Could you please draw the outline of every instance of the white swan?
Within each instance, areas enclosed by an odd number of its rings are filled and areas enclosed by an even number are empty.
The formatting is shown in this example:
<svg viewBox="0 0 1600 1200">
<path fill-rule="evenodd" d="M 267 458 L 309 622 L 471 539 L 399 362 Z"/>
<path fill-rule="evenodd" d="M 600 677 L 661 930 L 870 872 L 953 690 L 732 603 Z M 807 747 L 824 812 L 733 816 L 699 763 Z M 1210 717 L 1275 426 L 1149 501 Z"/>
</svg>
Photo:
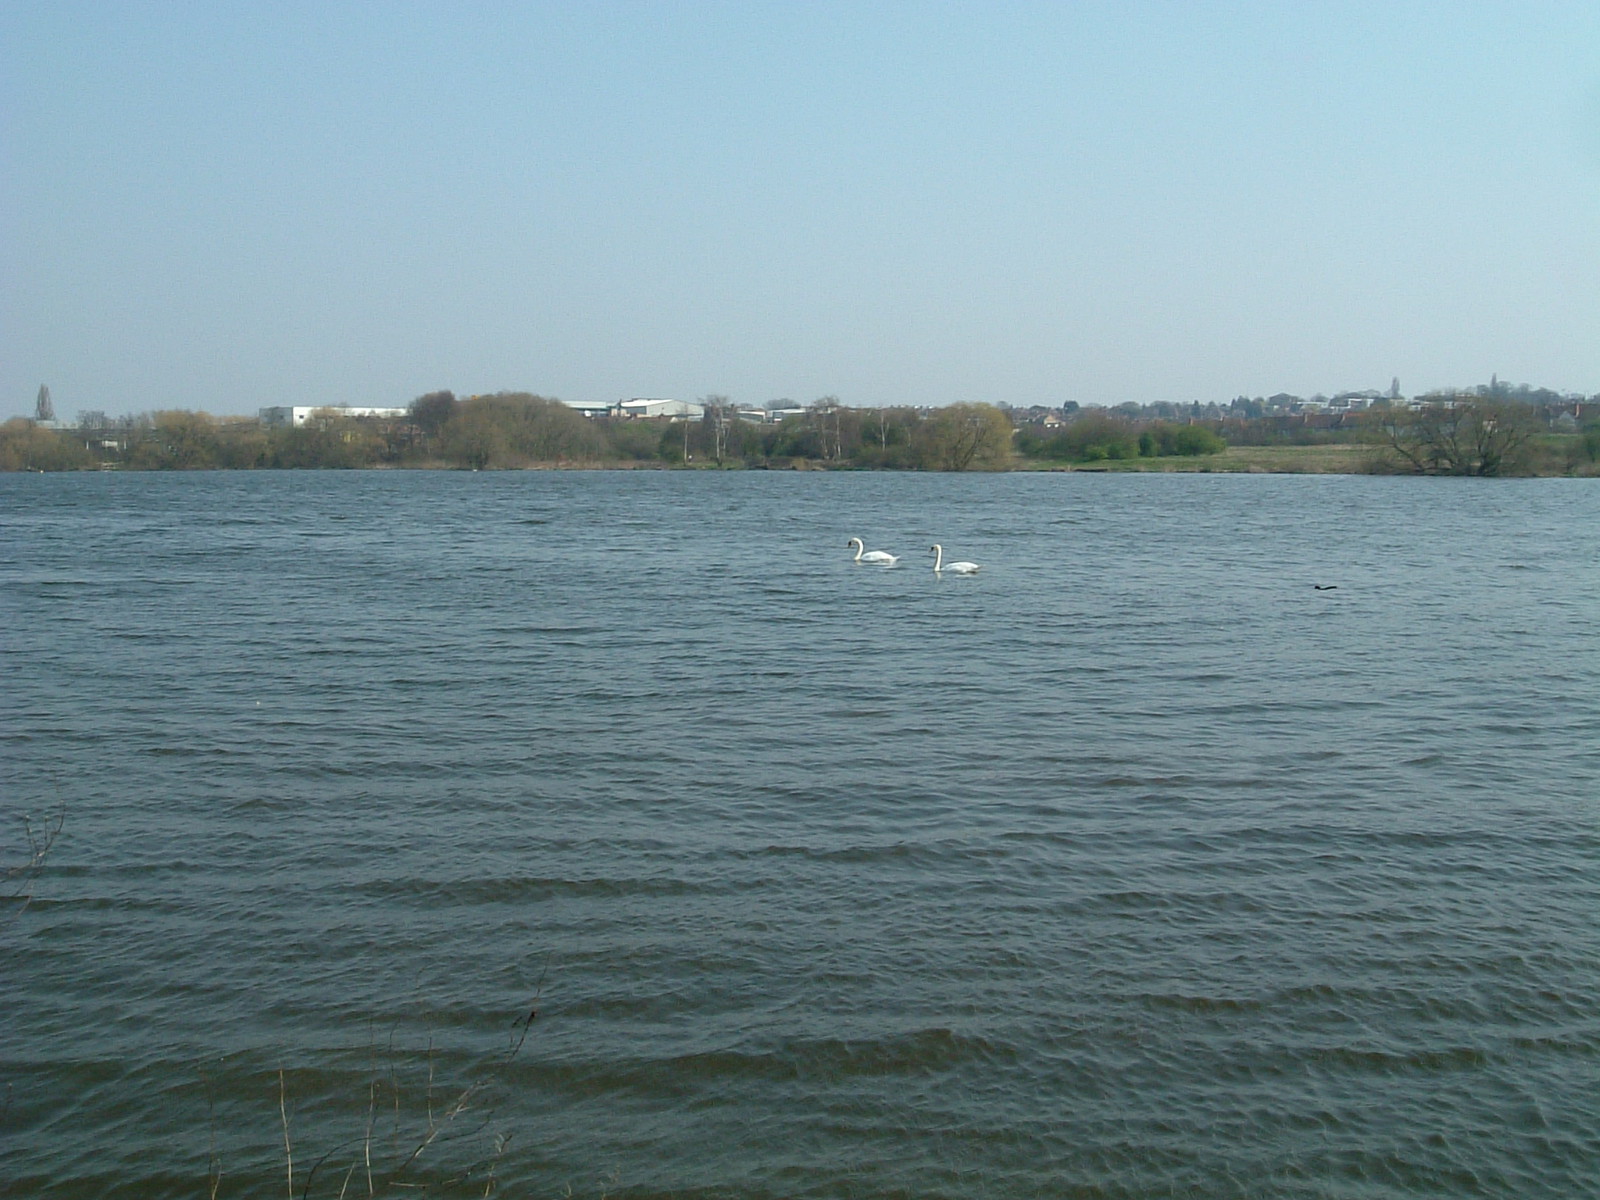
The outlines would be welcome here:
<svg viewBox="0 0 1600 1200">
<path fill-rule="evenodd" d="M 958 561 L 945 564 L 942 558 L 942 545 L 934 544 L 930 549 L 935 553 L 936 557 L 934 568 L 935 572 L 940 573 L 947 571 L 958 574 L 964 574 L 968 575 L 977 573 L 981 568 L 978 564 L 967 561 Z"/>
<path fill-rule="evenodd" d="M 866 551 L 862 539 L 853 537 L 849 541 L 848 545 L 853 545 L 856 549 L 855 561 L 890 566 L 896 563 L 899 557 L 880 550 Z"/>
</svg>

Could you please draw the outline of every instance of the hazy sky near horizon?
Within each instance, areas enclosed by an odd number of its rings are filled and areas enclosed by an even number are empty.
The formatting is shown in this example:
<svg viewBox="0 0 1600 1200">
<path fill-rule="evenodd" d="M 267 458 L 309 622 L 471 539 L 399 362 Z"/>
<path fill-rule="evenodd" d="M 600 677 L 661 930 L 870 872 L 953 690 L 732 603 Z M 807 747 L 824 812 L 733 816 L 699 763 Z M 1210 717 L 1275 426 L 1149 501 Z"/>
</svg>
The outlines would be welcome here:
<svg viewBox="0 0 1600 1200">
<path fill-rule="evenodd" d="M 59 417 L 176 408 L 247 414 L 266 404 L 404 404 L 428 390 L 525 390 L 571 400 L 724 394 L 750 404 L 833 395 L 850 405 L 1160 401 L 1401 386 L 1406 393 L 1500 379 L 1600 393 L 1600 4 L 1435 2 L 1131 3 L 616 2 L 166 3 L 8 0 L 0 9 L 0 418 L 31 414 L 39 384 L 49 384 Z"/>
</svg>

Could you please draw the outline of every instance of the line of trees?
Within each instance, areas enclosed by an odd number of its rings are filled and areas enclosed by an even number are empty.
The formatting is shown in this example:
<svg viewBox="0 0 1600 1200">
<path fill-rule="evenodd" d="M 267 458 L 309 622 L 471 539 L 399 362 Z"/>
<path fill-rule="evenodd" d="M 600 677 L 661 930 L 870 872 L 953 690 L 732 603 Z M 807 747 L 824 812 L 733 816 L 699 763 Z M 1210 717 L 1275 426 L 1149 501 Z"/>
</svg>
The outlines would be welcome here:
<svg viewBox="0 0 1600 1200">
<path fill-rule="evenodd" d="M 1009 466 L 1012 426 L 1005 413 L 991 405 L 962 404 L 927 413 L 912 408 L 861 410 L 845 407 L 834 397 L 824 397 L 782 423 L 754 423 L 740 415 L 727 396 L 704 396 L 701 419 L 589 418 L 553 400 L 517 392 L 461 399 L 441 391 L 421 397 L 410 408 L 414 438 L 403 456 L 417 462 L 476 468 L 511 468 L 542 464 L 625 462 L 679 465 L 760 466 L 804 460 L 831 466 L 958 470 Z"/>
<path fill-rule="evenodd" d="M 725 396 L 702 397 L 700 419 L 589 417 L 553 399 L 516 391 L 460 399 L 447 390 L 420 395 L 400 418 L 355 417 L 330 408 L 293 427 L 177 409 L 114 419 L 98 412 L 82 413 L 71 428 L 19 417 L 0 426 L 0 469 L 49 471 L 117 467 L 154 470 L 415 467 L 513 469 L 537 466 L 637 465 L 715 467 L 815 465 L 827 468 L 953 471 L 1002 470 L 1029 463 L 1106 464 L 1216 455 L 1233 446 L 1332 441 L 1366 446 L 1368 470 L 1465 475 L 1595 473 L 1600 460 L 1600 419 L 1578 420 L 1582 403 L 1532 404 L 1513 391 L 1482 389 L 1430 395 L 1414 406 L 1382 398 L 1360 412 L 1171 420 L 1118 409 L 1017 410 L 975 402 L 925 410 L 911 407 L 852 408 L 827 395 L 780 422 L 752 421 Z"/>
<path fill-rule="evenodd" d="M 1011 464 L 1013 426 L 1006 412 L 988 404 L 959 404 L 940 409 L 853 409 L 828 396 L 780 423 L 754 423 L 740 415 L 726 396 L 706 396 L 700 420 L 588 417 L 555 400 L 527 393 L 508 393 L 462 398 L 444 390 L 416 398 L 403 419 L 346 416 L 331 408 L 294 427 L 177 409 L 113 421 L 98 413 L 84 413 L 74 428 L 54 428 L 21 418 L 0 426 L 0 470 L 68 470 L 112 466 L 142 469 L 358 468 L 379 466 L 511 469 L 541 466 L 628 464 L 759 467 L 803 460 L 827 466 L 930 470 L 1006 469 Z"/>
</svg>

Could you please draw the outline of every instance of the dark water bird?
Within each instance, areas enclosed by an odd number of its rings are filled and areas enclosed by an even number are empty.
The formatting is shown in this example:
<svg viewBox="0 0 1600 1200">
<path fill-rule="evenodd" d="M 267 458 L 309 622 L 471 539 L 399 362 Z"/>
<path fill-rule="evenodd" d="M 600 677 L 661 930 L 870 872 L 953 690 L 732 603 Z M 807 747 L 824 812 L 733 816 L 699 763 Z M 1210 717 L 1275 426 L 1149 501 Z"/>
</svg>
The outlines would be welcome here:
<svg viewBox="0 0 1600 1200">
<path fill-rule="evenodd" d="M 1314 590 L 1322 591 L 1329 590 L 1336 590 L 1337 585 L 1328 585 L 1314 584 L 1313 586 Z"/>
</svg>

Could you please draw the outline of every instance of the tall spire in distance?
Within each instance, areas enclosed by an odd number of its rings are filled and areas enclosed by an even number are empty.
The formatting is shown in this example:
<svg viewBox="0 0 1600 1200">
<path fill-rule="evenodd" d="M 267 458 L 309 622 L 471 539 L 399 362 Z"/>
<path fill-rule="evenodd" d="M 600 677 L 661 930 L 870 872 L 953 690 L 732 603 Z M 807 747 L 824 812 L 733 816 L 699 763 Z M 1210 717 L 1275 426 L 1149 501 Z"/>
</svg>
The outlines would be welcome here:
<svg viewBox="0 0 1600 1200">
<path fill-rule="evenodd" d="M 38 393 L 36 405 L 36 421 L 43 423 L 52 423 L 56 420 L 48 386 L 42 384 Z"/>
</svg>

